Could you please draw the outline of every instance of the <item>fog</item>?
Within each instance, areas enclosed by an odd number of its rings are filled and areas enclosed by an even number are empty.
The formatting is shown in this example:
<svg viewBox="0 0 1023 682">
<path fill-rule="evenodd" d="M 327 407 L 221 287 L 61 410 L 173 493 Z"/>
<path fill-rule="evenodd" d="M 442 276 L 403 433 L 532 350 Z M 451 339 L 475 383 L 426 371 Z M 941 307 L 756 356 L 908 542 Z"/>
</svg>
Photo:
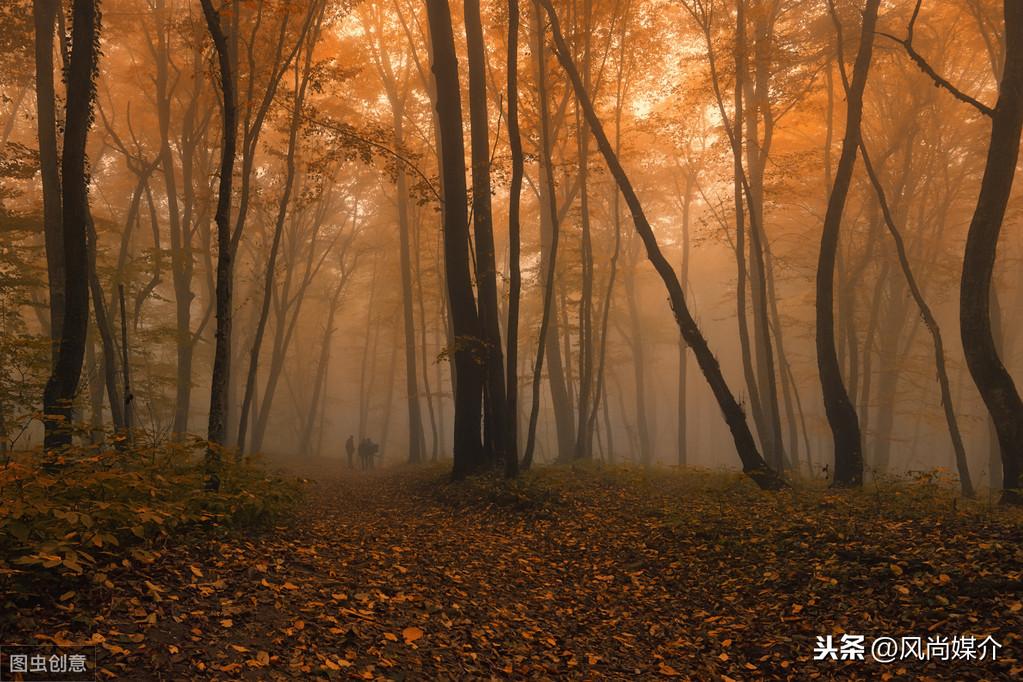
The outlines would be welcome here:
<svg viewBox="0 0 1023 682">
<path fill-rule="evenodd" d="M 218 211 L 225 123 L 218 55 L 199 4 L 177 0 L 106 0 L 85 150 L 89 212 L 95 231 L 88 288 L 104 297 L 104 315 L 90 314 L 80 382 L 74 387 L 74 418 L 99 431 L 117 421 L 109 406 L 129 373 L 133 426 L 152 441 L 207 436 L 218 319 L 232 318 L 222 444 L 237 447 L 245 412 L 245 453 L 262 452 L 284 461 L 327 460 L 347 468 L 345 440 L 370 438 L 380 445 L 378 465 L 451 459 L 456 442 L 453 358 L 464 350 L 453 322 L 444 203 L 465 201 L 472 286 L 482 320 L 496 313 L 503 359 L 483 337 L 474 363 L 507 367 L 509 302 L 518 297 L 516 448 L 527 442 L 533 391 L 539 390 L 535 461 L 545 464 L 582 457 L 611 463 L 743 469 L 721 409 L 680 333 L 664 283 L 652 264 L 553 42 L 548 17 L 539 52 L 540 8 L 526 7 L 518 41 L 518 122 L 525 165 L 520 208 L 522 291 L 512 292 L 511 188 L 506 5 L 483 3 L 483 94 L 471 87 L 462 11 L 452 11 L 462 121 L 466 193 L 459 199 L 445 183 L 443 139 L 426 8 L 414 2 L 240 2 L 224 19 L 239 121 L 227 226 L 235 236 L 230 311 L 220 310 Z M 734 6 L 727 3 L 612 2 L 556 3 L 562 30 L 595 111 L 684 290 L 686 302 L 769 464 L 794 477 L 834 477 L 834 439 L 823 402 L 817 342 L 822 233 L 845 145 L 854 62 L 862 48 L 858 6 L 809 2 L 752 3 L 739 42 Z M 960 292 L 964 250 L 988 152 L 990 120 L 1006 50 L 996 2 L 882 6 L 863 97 L 861 133 L 916 281 L 942 335 L 952 406 L 974 483 L 1001 489 L 1000 446 L 960 342 Z M 854 162 L 839 224 L 833 282 L 834 350 L 849 401 L 858 416 L 866 479 L 939 471 L 957 477 L 955 455 L 936 375 L 934 341 L 911 292 L 877 195 L 861 160 Z M 53 98 L 44 112 L 29 3 L 18 1 L 3 12 L 2 188 L 3 422 L 5 449 L 30 449 L 43 441 L 38 401 L 49 372 L 54 254 L 47 232 L 46 181 L 61 175 L 43 140 L 47 117 L 64 131 L 69 81 L 60 74 L 68 43 L 60 22 L 52 52 Z M 1022 365 L 1016 311 L 1023 303 L 1018 191 L 1013 191 L 1000 232 L 989 313 L 1001 363 L 1017 378 Z M 478 202 L 469 109 L 480 106 L 491 201 Z M 543 370 L 533 381 L 555 221 L 559 232 Z M 493 240 L 494 273 L 480 263 L 480 211 Z M 482 279 L 495 280 L 497 310 L 488 312 Z M 552 182 L 557 219 L 548 210 Z"/>
</svg>

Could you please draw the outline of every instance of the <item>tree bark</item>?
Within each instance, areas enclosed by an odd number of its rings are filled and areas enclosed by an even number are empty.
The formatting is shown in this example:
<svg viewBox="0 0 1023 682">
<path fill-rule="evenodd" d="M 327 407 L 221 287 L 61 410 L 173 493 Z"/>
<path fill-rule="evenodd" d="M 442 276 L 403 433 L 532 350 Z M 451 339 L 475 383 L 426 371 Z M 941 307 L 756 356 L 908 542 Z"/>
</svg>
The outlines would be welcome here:
<svg viewBox="0 0 1023 682">
<path fill-rule="evenodd" d="M 462 131 L 461 97 L 450 10 L 447 0 L 426 0 L 437 96 L 436 103 L 437 118 L 441 141 L 440 153 L 443 190 L 443 233 L 446 281 L 453 330 L 455 381 L 454 392 L 455 412 L 454 425 L 453 478 L 461 479 L 478 468 L 482 454 L 481 427 L 483 376 L 478 359 L 481 329 L 472 287 L 470 264 L 464 146 Z"/>
<path fill-rule="evenodd" d="M 86 171 L 86 144 L 92 117 L 94 78 L 98 65 L 99 21 L 96 0 L 74 0 L 72 11 L 72 45 L 68 76 L 63 154 L 61 164 L 62 232 L 65 273 L 64 288 L 66 295 L 60 346 L 54 368 L 44 390 L 43 407 L 45 425 L 44 448 L 50 451 L 71 445 L 72 405 L 80 378 L 84 357 L 89 315 L 89 262 L 87 244 L 88 214 L 88 179 Z"/>
<path fill-rule="evenodd" d="M 993 115 L 989 149 L 976 207 L 968 232 L 963 263 L 960 302 L 960 330 L 968 368 L 990 414 L 998 436 L 1003 470 L 1001 503 L 1023 505 L 1023 494 L 1020 490 L 1023 467 L 1023 401 L 998 352 L 993 333 L 990 306 L 993 273 L 999 237 L 1012 187 L 1018 156 L 1023 118 L 1023 5 L 1007 0 L 1004 4 L 1005 37 L 1005 62 Z"/>
<path fill-rule="evenodd" d="M 109 316 L 101 285 L 96 268 L 96 246 L 97 234 L 90 215 L 87 221 L 87 246 L 89 262 L 89 285 L 95 319 L 96 328 L 100 336 L 102 351 L 102 362 L 103 376 L 114 429 L 118 433 L 124 432 L 125 424 L 123 410 L 123 402 L 117 384 L 117 370 L 118 362 L 112 321 Z M 124 441 L 119 439 L 118 444 L 122 445 Z"/>
<path fill-rule="evenodd" d="M 65 301 L 65 273 L 62 225 L 60 162 L 57 147 L 55 91 L 53 74 L 54 26 L 59 4 L 58 0 L 33 0 L 35 35 L 35 74 L 39 155 L 42 185 L 43 217 L 49 291 L 49 331 L 52 343 L 51 362 L 55 367 L 59 352 L 59 342 L 62 336 Z"/>
<path fill-rule="evenodd" d="M 509 194 L 508 222 L 509 226 L 509 265 L 510 277 L 507 330 L 506 394 L 507 456 L 505 462 L 505 475 L 510 478 L 518 476 L 518 336 L 521 289 L 521 246 L 520 203 L 524 172 L 524 158 L 518 116 L 518 37 L 520 21 L 520 9 L 518 0 L 508 0 L 507 96 L 508 133 L 512 167 Z"/>
<path fill-rule="evenodd" d="M 479 317 L 483 336 L 483 358 L 485 375 L 486 419 L 488 425 L 489 441 L 494 449 L 493 458 L 507 469 L 509 456 L 507 408 L 504 357 L 499 325 L 499 314 L 491 194 L 489 125 L 487 108 L 486 61 L 479 0 L 464 0 L 464 11 L 467 52 L 473 190 L 472 195 L 472 215 L 476 254 L 476 275 Z"/>
<path fill-rule="evenodd" d="M 221 449 L 227 437 L 227 416 L 230 378 L 233 292 L 233 249 L 231 227 L 231 196 L 238 124 L 235 79 L 228 43 L 218 11 L 213 8 L 212 0 L 201 0 L 206 23 L 217 53 L 220 79 L 222 122 L 223 127 L 218 194 L 215 221 L 217 230 L 216 311 L 216 331 L 207 437 L 209 442 L 206 454 L 206 489 L 218 491 L 220 483 L 218 470 L 221 464 Z"/>
<path fill-rule="evenodd" d="M 834 299 L 835 266 L 842 216 L 852 177 L 859 143 L 864 91 L 870 66 L 879 0 L 866 0 L 859 48 L 847 99 L 846 132 L 824 220 L 816 279 L 816 342 L 818 365 L 826 413 L 833 434 L 835 457 L 834 486 L 859 487 L 863 481 L 862 439 L 857 415 L 842 379 L 835 342 Z"/>
</svg>

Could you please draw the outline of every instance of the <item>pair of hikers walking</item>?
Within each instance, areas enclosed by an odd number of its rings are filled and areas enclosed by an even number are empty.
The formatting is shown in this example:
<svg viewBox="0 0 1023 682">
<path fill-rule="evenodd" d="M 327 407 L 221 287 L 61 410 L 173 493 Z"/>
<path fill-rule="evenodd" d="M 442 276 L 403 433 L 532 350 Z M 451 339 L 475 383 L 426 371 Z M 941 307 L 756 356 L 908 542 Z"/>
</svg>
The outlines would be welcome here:
<svg viewBox="0 0 1023 682">
<path fill-rule="evenodd" d="M 379 445 L 370 438 L 366 437 L 361 440 L 357 448 L 356 448 L 353 435 L 349 435 L 345 445 L 349 469 L 355 468 L 355 464 L 354 457 L 357 451 L 359 458 L 360 469 L 367 470 L 374 468 L 374 459 L 379 452 Z"/>
</svg>

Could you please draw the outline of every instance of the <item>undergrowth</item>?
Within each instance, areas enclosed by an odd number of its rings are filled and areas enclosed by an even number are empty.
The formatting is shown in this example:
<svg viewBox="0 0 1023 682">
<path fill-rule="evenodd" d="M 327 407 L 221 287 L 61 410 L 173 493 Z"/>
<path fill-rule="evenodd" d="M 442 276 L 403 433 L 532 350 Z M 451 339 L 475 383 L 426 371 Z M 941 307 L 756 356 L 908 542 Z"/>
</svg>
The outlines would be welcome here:
<svg viewBox="0 0 1023 682">
<path fill-rule="evenodd" d="M 226 461 L 220 474 L 221 486 L 219 492 L 204 492 L 201 448 L 197 442 L 189 444 L 167 444 L 151 448 L 118 448 L 106 446 L 84 446 L 67 449 L 56 459 L 45 460 L 40 451 L 10 453 L 0 465 L 0 592 L 26 599 L 69 592 L 75 586 L 112 587 L 113 575 L 135 563 L 150 564 L 158 553 L 190 533 L 231 533 L 268 526 L 293 508 L 301 493 L 296 483 L 270 474 L 257 463 Z"/>
</svg>

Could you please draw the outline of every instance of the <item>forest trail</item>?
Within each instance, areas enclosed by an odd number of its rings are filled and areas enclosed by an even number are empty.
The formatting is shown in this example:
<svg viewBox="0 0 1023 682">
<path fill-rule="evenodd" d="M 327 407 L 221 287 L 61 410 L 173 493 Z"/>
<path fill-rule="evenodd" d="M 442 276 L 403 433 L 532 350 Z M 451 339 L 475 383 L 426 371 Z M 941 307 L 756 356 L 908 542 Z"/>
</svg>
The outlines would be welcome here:
<svg viewBox="0 0 1023 682">
<path fill-rule="evenodd" d="M 102 666 L 116 679 L 334 679 L 569 678 L 738 680 L 876 677 L 904 666 L 811 660 L 816 635 L 845 631 L 873 636 L 928 635 L 919 623 L 939 634 L 993 634 L 1005 647 L 998 662 L 915 664 L 911 672 L 961 680 L 1009 676 L 1023 627 L 1019 522 L 998 510 L 924 512 L 896 497 L 838 496 L 826 492 L 766 495 L 737 477 L 715 474 L 647 478 L 637 471 L 552 470 L 511 485 L 487 478 L 453 486 L 435 469 L 334 477 L 312 483 L 297 518 L 246 540 L 186 540 L 126 574 L 91 629 Z M 39 621 L 36 628 L 57 640 L 85 638 L 90 631 L 55 631 Z"/>
</svg>

